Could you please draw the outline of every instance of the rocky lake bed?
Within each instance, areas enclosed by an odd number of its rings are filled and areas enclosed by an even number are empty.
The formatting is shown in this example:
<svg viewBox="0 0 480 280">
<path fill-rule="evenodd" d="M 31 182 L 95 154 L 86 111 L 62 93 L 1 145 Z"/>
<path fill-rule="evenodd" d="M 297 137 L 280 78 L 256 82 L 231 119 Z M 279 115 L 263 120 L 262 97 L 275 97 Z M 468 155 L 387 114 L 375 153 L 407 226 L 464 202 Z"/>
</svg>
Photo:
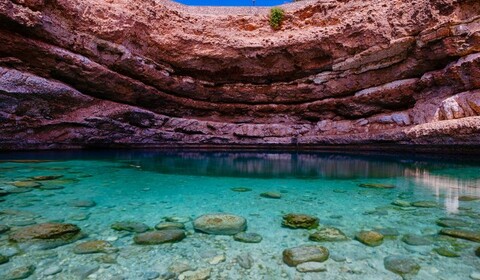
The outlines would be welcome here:
<svg viewBox="0 0 480 280">
<path fill-rule="evenodd" d="M 206 176 L 156 172 L 143 167 L 142 161 L 124 160 L 64 160 L 58 161 L 0 161 L 0 279 L 275 279 L 480 279 L 480 189 L 478 167 L 456 165 L 413 176 L 359 176 L 349 179 L 342 178 L 294 177 L 280 178 L 272 176 L 266 178 Z"/>
</svg>

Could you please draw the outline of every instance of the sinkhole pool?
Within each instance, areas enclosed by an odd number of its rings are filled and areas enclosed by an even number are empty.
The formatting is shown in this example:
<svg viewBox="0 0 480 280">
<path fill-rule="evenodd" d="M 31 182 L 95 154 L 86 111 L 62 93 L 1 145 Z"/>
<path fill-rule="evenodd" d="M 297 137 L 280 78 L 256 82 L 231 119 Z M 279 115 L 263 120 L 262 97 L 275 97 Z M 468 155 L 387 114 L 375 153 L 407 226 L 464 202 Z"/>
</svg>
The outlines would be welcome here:
<svg viewBox="0 0 480 280">
<path fill-rule="evenodd" d="M 0 159 L 0 279 L 62 279 L 403 279 L 477 279 L 480 272 L 480 237 L 480 163 L 474 159 L 430 159 L 393 156 L 360 156 L 340 154 L 271 152 L 220 152 L 96 151 L 87 152 L 1 153 Z M 204 233 L 205 225 L 191 223 L 201 216 L 215 213 L 230 214 L 245 218 L 247 234 L 222 235 L 221 220 L 216 218 L 206 224 L 218 232 Z M 329 251 L 319 259 L 306 246 L 320 246 Z M 244 228 L 232 222 L 228 227 L 241 232 Z M 297 251 L 285 259 L 284 250 L 293 248 Z M 173 242 L 147 245 L 164 238 Z M 319 218 L 319 224 L 312 223 L 311 218 Z M 312 257 L 314 262 L 300 263 Z M 166 235 L 165 227 L 177 227 L 170 229 Z"/>
<path fill-rule="evenodd" d="M 176 2 L 187 5 L 194 6 L 275 6 L 290 3 L 294 1 L 288 0 L 173 0 Z"/>
</svg>

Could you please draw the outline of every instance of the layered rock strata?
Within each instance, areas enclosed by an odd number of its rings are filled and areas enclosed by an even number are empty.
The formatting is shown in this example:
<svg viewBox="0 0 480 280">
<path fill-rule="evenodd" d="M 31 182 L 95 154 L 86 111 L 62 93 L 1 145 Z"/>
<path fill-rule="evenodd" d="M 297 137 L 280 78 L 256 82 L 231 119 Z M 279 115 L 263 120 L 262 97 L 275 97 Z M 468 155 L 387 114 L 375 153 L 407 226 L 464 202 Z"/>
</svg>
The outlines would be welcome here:
<svg viewBox="0 0 480 280">
<path fill-rule="evenodd" d="M 268 23 L 269 8 L 194 8 L 167 1 L 135 0 L 87 1 L 0 0 L 0 149 L 57 148 L 86 147 L 106 145 L 132 146 L 187 145 L 284 145 L 307 146 L 350 144 L 480 145 L 480 2 L 473 0 L 395 0 L 382 2 L 358 0 L 319 1 L 307 0 L 283 6 L 286 16 L 280 30 L 272 30 Z"/>
</svg>

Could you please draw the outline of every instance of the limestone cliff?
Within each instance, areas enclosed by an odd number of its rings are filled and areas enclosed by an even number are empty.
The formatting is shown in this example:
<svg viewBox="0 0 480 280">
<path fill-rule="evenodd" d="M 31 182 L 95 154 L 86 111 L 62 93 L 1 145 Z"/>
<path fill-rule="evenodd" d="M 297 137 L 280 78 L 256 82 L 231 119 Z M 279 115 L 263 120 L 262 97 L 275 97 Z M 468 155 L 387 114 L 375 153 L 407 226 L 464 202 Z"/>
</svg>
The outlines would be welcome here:
<svg viewBox="0 0 480 280">
<path fill-rule="evenodd" d="M 129 146 L 188 145 L 292 145 L 311 146 L 349 144 L 480 145 L 480 2 L 476 0 L 306 0 L 282 6 L 287 14 L 280 29 L 274 31 L 268 24 L 269 8 L 237 8 L 189 7 L 163 0 L 0 0 L 0 149 L 61 148 L 107 145 Z"/>
</svg>

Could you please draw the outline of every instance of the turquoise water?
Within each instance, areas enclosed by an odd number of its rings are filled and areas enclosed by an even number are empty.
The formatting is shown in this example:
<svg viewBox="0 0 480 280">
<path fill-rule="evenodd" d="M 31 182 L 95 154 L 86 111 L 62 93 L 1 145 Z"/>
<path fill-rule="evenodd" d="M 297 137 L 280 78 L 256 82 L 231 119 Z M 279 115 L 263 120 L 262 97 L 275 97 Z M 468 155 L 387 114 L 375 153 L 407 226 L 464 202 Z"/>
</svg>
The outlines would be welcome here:
<svg viewBox="0 0 480 280">
<path fill-rule="evenodd" d="M 428 159 L 388 156 L 373 157 L 311 153 L 219 153 L 193 152 L 169 153 L 145 151 L 83 152 L 15 153 L 0 155 L 0 188 L 10 192 L 17 189 L 12 184 L 17 181 L 31 181 L 33 176 L 62 175 L 59 179 L 40 181 L 41 187 L 27 188 L 28 192 L 14 193 L 0 197 L 0 225 L 7 225 L 12 229 L 0 235 L 0 254 L 10 256 L 10 262 L 0 265 L 0 274 L 28 265 L 35 265 L 35 271 L 28 279 L 164 279 L 174 276 L 167 271 L 183 266 L 193 271 L 209 269 L 210 279 L 403 279 L 385 268 L 383 259 L 392 255 L 405 256 L 420 265 L 421 269 L 413 279 L 469 279 L 480 274 L 480 258 L 473 253 L 480 243 L 438 235 L 441 228 L 435 222 L 440 218 L 449 217 L 463 220 L 471 231 L 480 231 L 480 200 L 464 201 L 465 196 L 480 197 L 480 163 L 474 159 Z M 89 237 L 60 247 L 44 250 L 27 247 L 9 241 L 8 235 L 25 227 L 46 222 L 74 223 Z M 133 243 L 134 233 L 111 230 L 112 223 L 126 220 L 144 223 L 152 228 L 166 217 L 174 217 L 185 222 L 187 237 L 180 242 L 157 245 L 137 245 Z M 241 243 L 228 236 L 205 234 L 194 231 L 191 221 L 200 215 L 219 212 L 233 213 L 247 219 L 248 231 L 260 234 L 264 240 L 254 244 Z M 282 250 L 304 244 L 316 244 L 327 247 L 331 256 L 324 264 L 326 271 L 302 273 L 282 262 Z M 342 230 L 351 240 L 344 242 L 310 242 L 308 236 L 316 230 L 286 228 L 281 226 L 282 216 L 289 213 L 302 213 L 320 218 L 320 227 L 331 226 Z M 369 247 L 353 239 L 357 231 L 395 229 L 399 237 L 386 238 L 381 246 Z M 107 240 L 119 250 L 113 253 L 75 254 L 72 248 L 87 240 Z M 432 244 L 420 246 L 407 245 L 401 238 L 408 233 L 426 237 Z M 392 205 L 397 199 L 408 202 L 427 201 L 438 203 L 438 207 L 428 208 Z M 248 270 L 239 265 L 238 256 L 250 254 L 252 265 Z M 369 183 L 395 185 L 394 189 L 371 189 L 358 186 Z M 446 249 L 460 256 L 452 258 L 439 255 L 434 249 Z M 281 199 L 264 198 L 259 195 L 265 192 L 281 193 Z M 79 200 L 96 202 L 94 207 L 74 207 Z M 212 258 L 223 255 L 226 260 L 215 265 Z M 231 191 L 238 186 L 252 189 L 247 192 Z M 61 271 L 48 277 L 49 269 Z"/>
</svg>

